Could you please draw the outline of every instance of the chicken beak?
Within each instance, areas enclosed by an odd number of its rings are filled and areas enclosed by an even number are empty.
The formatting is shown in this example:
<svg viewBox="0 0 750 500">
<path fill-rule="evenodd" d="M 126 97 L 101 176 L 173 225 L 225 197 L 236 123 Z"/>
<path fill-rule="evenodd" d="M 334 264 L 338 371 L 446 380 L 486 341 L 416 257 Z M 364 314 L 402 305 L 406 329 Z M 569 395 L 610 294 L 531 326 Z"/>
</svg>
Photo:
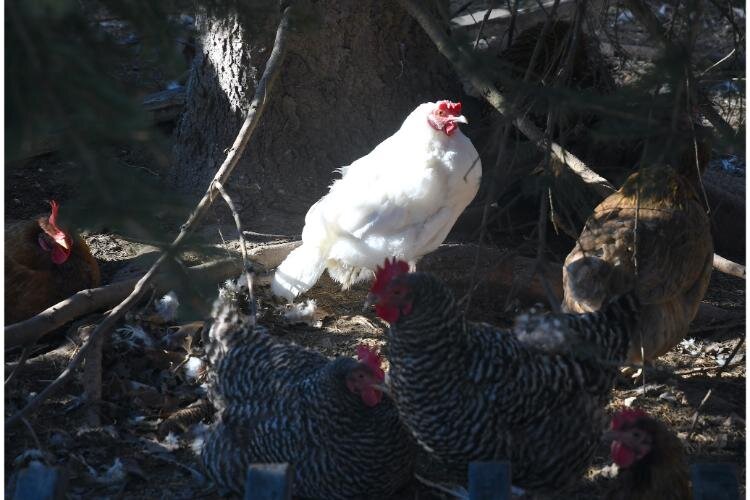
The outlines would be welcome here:
<svg viewBox="0 0 750 500">
<path fill-rule="evenodd" d="M 467 119 L 464 115 L 459 115 L 461 116 L 453 117 L 452 117 L 451 121 L 466 124 L 468 124 L 468 120 Z"/>
<path fill-rule="evenodd" d="M 70 250 L 70 246 L 67 240 L 67 238 L 63 237 L 59 238 L 55 238 L 55 242 L 59 245 L 64 249 L 66 250 Z"/>
<path fill-rule="evenodd" d="M 370 292 L 367 296 L 364 302 L 363 307 L 363 312 L 366 312 L 371 309 L 373 305 L 377 303 L 378 299 L 377 295 Z"/>
</svg>

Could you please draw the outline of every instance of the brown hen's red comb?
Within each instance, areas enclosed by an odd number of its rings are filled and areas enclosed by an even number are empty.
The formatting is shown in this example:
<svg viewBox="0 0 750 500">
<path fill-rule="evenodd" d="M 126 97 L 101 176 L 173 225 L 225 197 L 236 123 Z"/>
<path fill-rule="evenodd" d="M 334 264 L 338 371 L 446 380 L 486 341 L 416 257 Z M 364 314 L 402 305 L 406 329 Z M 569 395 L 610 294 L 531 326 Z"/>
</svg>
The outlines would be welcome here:
<svg viewBox="0 0 750 500">
<path fill-rule="evenodd" d="M 49 220 L 50 225 L 56 228 L 57 228 L 56 221 L 58 215 L 59 205 L 55 200 L 50 200 L 49 203 L 51 207 L 51 213 L 48 220 Z"/>
<path fill-rule="evenodd" d="M 448 100 L 438 101 L 438 109 L 445 111 L 452 115 L 461 115 L 462 105 L 460 102 L 454 103 Z"/>
<path fill-rule="evenodd" d="M 372 349 L 362 343 L 356 348 L 358 360 L 371 368 L 377 379 L 383 381 L 385 377 L 385 374 L 381 367 L 382 361 L 376 350 Z"/>
<path fill-rule="evenodd" d="M 409 267 L 407 263 L 393 257 L 392 260 L 386 258 L 383 269 L 378 265 L 375 275 L 375 280 L 369 292 L 376 294 L 384 290 L 385 286 L 395 277 L 399 275 L 408 273 Z"/>
<path fill-rule="evenodd" d="M 640 418 L 645 417 L 649 417 L 647 413 L 640 409 L 637 408 L 633 409 L 625 409 L 618 412 L 614 415 L 612 419 L 611 426 L 612 430 L 620 430 L 624 425 L 628 424 L 632 424 Z"/>
</svg>

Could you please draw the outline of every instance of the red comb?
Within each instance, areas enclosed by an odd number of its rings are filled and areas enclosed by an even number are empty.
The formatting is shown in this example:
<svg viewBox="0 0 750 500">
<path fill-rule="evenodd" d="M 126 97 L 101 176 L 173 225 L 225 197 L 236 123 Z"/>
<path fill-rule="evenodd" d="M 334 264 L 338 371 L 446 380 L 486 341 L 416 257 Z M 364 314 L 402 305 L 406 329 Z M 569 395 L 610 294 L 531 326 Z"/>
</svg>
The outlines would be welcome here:
<svg viewBox="0 0 750 500">
<path fill-rule="evenodd" d="M 385 374 L 381 367 L 382 360 L 376 350 L 370 348 L 364 344 L 360 344 L 356 349 L 358 360 L 372 369 L 377 379 L 381 381 L 385 379 Z"/>
<path fill-rule="evenodd" d="M 617 412 L 612 418 L 611 425 L 612 430 L 620 430 L 625 424 L 633 424 L 640 418 L 649 416 L 646 412 L 637 408 L 632 409 L 625 409 Z"/>
<path fill-rule="evenodd" d="M 387 284 L 394 278 L 399 275 L 408 273 L 409 267 L 407 263 L 393 257 L 392 260 L 386 258 L 383 267 L 378 266 L 376 270 L 376 278 L 369 292 L 376 294 L 382 292 Z"/>
<path fill-rule="evenodd" d="M 49 203 L 51 207 L 51 213 L 48 220 L 49 220 L 50 225 L 56 228 L 57 227 L 56 223 L 57 215 L 58 217 L 59 204 L 54 200 L 50 200 Z"/>
<path fill-rule="evenodd" d="M 462 105 L 460 102 L 454 103 L 448 100 L 438 101 L 438 109 L 448 112 L 448 114 L 453 115 L 461 115 Z"/>
</svg>

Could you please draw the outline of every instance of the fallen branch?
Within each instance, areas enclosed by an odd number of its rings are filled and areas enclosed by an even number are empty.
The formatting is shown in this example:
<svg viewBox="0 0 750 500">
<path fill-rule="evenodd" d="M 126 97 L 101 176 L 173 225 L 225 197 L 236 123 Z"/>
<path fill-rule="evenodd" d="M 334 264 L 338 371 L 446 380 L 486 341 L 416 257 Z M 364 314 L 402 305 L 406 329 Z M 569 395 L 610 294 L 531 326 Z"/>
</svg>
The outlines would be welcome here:
<svg viewBox="0 0 750 500">
<path fill-rule="evenodd" d="M 172 257 L 183 241 L 194 229 L 207 212 L 218 192 L 216 183 L 225 184 L 242 155 L 250 138 L 255 130 L 265 108 L 267 94 L 279 71 L 285 52 L 286 35 L 288 30 L 291 7 L 285 7 L 276 34 L 274 45 L 263 74 L 256 87 L 254 97 L 239 133 L 228 153 L 225 160 L 216 173 L 204 195 L 168 249 L 164 251 L 148 271 L 136 284 L 130 295 L 113 309 L 95 329 L 68 366 L 60 375 L 25 406 L 5 422 L 6 430 L 17 423 L 67 382 L 93 344 L 96 338 L 109 332 L 131 307 L 135 305 L 148 285 L 153 281 L 160 266 Z"/>
<path fill-rule="evenodd" d="M 82 316 L 96 311 L 113 307 L 126 298 L 141 278 L 135 278 L 92 289 L 83 290 L 31 318 L 5 327 L 4 334 L 5 349 L 22 346 L 31 346 L 44 335 Z M 242 265 L 234 259 L 225 259 L 188 268 L 187 273 L 190 279 L 199 282 L 219 282 L 238 275 L 242 270 Z M 171 274 L 159 274 L 153 281 L 152 285 L 158 293 L 165 293 L 174 287 L 178 280 Z"/>
<path fill-rule="evenodd" d="M 502 115 L 510 115 L 511 108 L 506 99 L 498 90 L 492 80 L 480 71 L 471 54 L 467 53 L 452 41 L 438 21 L 425 10 L 421 3 L 414 0 L 399 0 L 401 4 L 418 22 L 439 50 L 453 65 L 459 74 L 467 78 L 479 93 Z M 615 190 L 611 183 L 586 166 L 583 162 L 558 144 L 549 140 L 526 115 L 513 117 L 513 124 L 542 151 L 545 152 L 551 149 L 552 154 L 604 198 Z"/>
<path fill-rule="evenodd" d="M 717 254 L 714 254 L 713 261 L 713 268 L 718 271 L 742 279 L 746 278 L 745 266 L 731 261 Z"/>
</svg>

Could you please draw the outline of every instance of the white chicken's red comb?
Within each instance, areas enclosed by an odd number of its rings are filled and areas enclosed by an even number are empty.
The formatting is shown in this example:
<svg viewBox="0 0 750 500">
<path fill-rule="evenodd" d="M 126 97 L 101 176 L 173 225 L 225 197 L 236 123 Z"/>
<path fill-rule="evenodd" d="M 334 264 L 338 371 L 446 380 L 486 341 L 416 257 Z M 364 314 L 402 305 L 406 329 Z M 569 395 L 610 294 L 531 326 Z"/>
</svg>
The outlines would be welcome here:
<svg viewBox="0 0 750 500">
<path fill-rule="evenodd" d="M 445 111 L 451 115 L 461 115 L 462 105 L 459 101 L 455 103 L 449 100 L 443 100 L 438 102 L 438 109 Z"/>
<path fill-rule="evenodd" d="M 397 259 L 393 256 L 392 261 L 386 258 L 383 267 L 378 266 L 375 275 L 375 280 L 369 292 L 376 294 L 382 292 L 387 284 L 395 277 L 399 275 L 408 273 L 409 269 L 409 265 L 405 262 Z"/>
</svg>

